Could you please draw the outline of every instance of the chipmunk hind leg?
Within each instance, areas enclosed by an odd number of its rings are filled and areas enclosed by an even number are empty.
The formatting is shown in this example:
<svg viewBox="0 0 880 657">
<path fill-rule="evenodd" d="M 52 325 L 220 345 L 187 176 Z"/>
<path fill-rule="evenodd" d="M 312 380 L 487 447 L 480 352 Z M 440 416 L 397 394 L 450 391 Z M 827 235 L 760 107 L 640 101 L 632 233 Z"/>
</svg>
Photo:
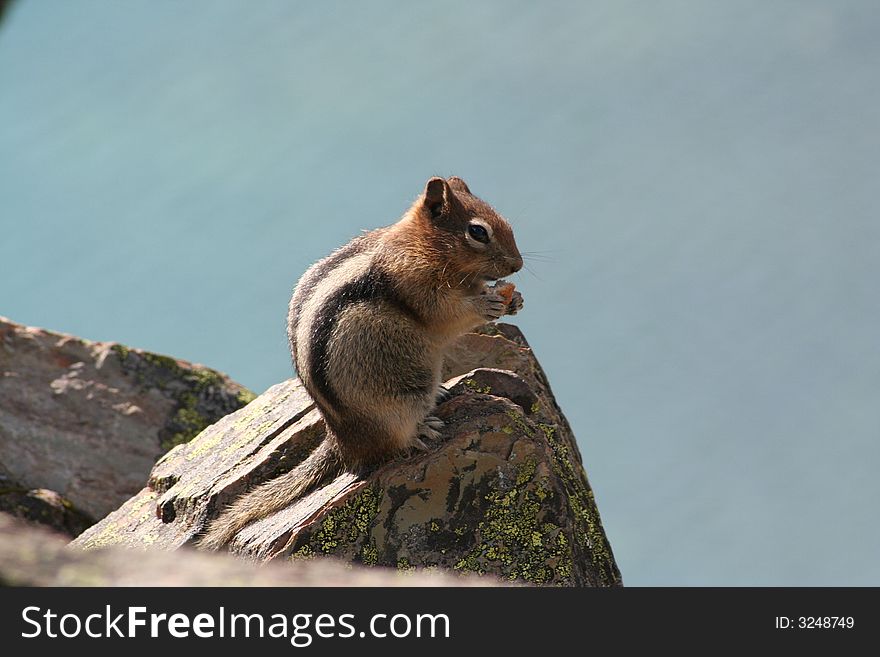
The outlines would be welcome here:
<svg viewBox="0 0 880 657">
<path fill-rule="evenodd" d="M 413 449 L 427 449 L 421 439 L 426 438 L 432 442 L 439 437 L 439 430 L 443 425 L 441 421 L 428 415 L 433 406 L 420 397 L 414 399 L 412 395 L 396 396 L 374 397 L 371 407 L 358 412 L 347 421 L 344 427 L 339 427 L 337 432 L 346 452 L 353 452 L 358 460 L 367 464 L 390 460 L 401 453 L 409 452 Z M 433 401 L 433 392 L 429 396 Z"/>
</svg>

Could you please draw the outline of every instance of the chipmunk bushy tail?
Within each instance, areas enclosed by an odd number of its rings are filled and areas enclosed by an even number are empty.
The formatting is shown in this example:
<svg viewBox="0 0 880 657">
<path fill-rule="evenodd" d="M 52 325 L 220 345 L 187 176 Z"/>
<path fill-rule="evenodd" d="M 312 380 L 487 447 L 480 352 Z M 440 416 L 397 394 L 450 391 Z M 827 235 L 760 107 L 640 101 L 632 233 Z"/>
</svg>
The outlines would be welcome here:
<svg viewBox="0 0 880 657">
<path fill-rule="evenodd" d="M 284 508 L 342 471 L 343 467 L 336 440 L 329 435 L 303 462 L 288 472 L 259 486 L 235 501 L 217 518 L 211 523 L 206 534 L 197 542 L 200 549 L 217 550 L 228 544 L 240 530 L 250 523 Z"/>
</svg>

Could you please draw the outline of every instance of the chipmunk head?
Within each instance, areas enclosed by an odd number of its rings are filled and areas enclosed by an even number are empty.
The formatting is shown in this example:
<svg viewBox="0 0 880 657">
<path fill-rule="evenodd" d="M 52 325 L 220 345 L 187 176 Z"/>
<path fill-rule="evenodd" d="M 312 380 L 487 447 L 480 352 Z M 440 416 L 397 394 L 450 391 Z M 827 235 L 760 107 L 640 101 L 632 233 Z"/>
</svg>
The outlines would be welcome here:
<svg viewBox="0 0 880 657">
<path fill-rule="evenodd" d="M 456 176 L 446 179 L 435 177 L 427 181 L 424 193 L 416 203 L 421 221 L 431 224 L 435 234 L 435 247 L 447 257 L 449 262 L 448 272 L 470 281 L 499 279 L 519 271 L 524 264 L 516 244 L 511 225 L 489 205 L 472 194 L 466 183 Z"/>
</svg>

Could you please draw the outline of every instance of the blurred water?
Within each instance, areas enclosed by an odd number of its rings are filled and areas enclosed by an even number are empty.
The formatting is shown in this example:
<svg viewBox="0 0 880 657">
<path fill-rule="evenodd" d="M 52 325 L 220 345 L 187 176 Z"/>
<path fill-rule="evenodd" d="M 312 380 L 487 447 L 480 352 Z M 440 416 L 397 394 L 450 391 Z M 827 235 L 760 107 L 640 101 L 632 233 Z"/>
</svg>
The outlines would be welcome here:
<svg viewBox="0 0 880 657">
<path fill-rule="evenodd" d="M 541 254 L 517 280 L 527 306 L 517 320 L 537 352 L 577 433 L 611 541 L 628 585 L 880 584 L 877 468 L 880 463 L 880 229 L 874 199 L 880 177 L 880 9 L 875 2 L 479 2 L 412 3 L 168 2 L 21 0 L 8 14 L 0 38 L 0 313 L 21 322 L 151 349 L 215 366 L 258 391 L 292 374 L 283 329 L 289 291 L 306 266 L 359 231 L 393 222 L 432 175 L 459 175 L 513 221 L 522 250 Z"/>
</svg>

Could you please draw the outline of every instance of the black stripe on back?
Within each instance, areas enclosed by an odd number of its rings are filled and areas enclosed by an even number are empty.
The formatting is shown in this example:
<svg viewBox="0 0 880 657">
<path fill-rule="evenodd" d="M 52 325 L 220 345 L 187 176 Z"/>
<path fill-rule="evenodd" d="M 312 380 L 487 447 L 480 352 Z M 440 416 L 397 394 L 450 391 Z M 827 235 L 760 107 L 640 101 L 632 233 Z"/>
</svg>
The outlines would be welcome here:
<svg viewBox="0 0 880 657">
<path fill-rule="evenodd" d="M 422 322 L 419 316 L 393 286 L 388 274 L 373 265 L 365 274 L 342 286 L 327 299 L 316 314 L 312 335 L 310 366 L 310 379 L 326 401 L 335 407 L 342 406 L 328 379 L 329 363 L 328 344 L 339 315 L 346 306 L 355 303 L 367 301 L 380 301 L 388 303 L 416 321 Z M 362 348 L 369 349 L 371 345 L 363 344 Z"/>
<path fill-rule="evenodd" d="M 302 305 L 305 299 L 309 297 L 316 286 L 322 280 L 343 261 L 351 257 L 362 253 L 364 249 L 363 245 L 371 235 L 367 234 L 356 238 L 321 261 L 317 263 L 307 271 L 295 294 L 292 323 L 292 334 L 295 335 Z"/>
</svg>

